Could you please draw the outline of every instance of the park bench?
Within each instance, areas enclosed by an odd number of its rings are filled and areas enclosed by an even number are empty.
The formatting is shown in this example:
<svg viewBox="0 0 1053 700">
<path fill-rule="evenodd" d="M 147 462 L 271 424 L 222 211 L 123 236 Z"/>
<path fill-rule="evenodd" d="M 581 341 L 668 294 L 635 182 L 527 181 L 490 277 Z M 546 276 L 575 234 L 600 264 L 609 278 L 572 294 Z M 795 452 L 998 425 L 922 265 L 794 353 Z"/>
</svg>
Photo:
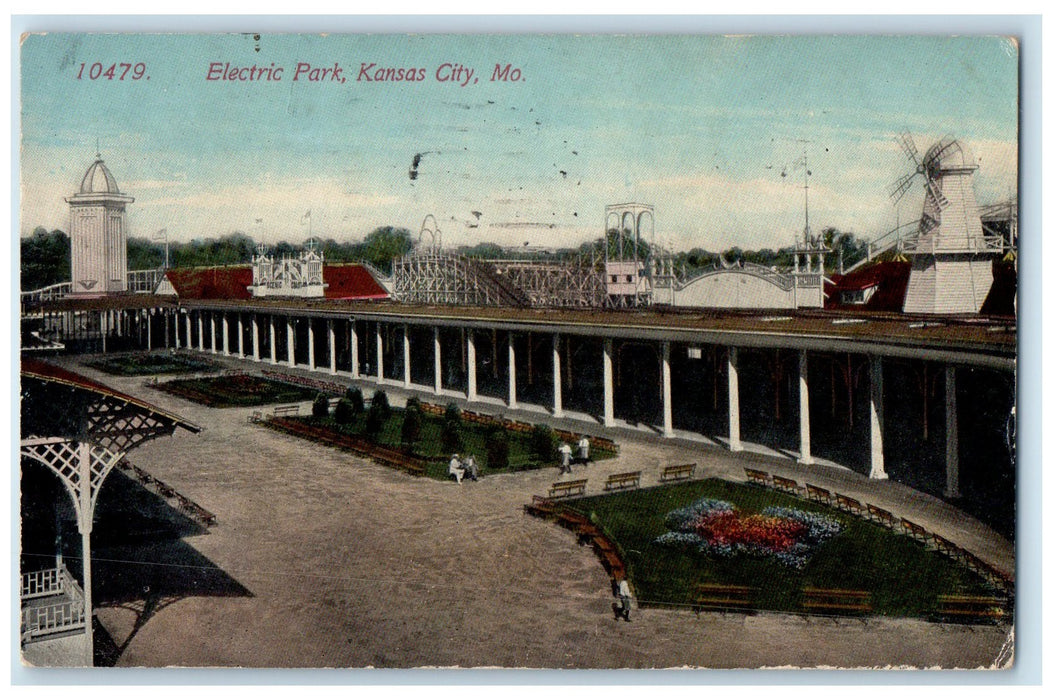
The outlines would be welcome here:
<svg viewBox="0 0 1053 700">
<path fill-rule="evenodd" d="M 633 488 L 639 487 L 640 483 L 641 471 L 613 474 L 608 477 L 605 484 L 605 490 L 609 490 Z"/>
<path fill-rule="evenodd" d="M 542 496 L 534 495 L 531 503 L 524 506 L 525 512 L 536 517 L 541 517 L 545 518 L 553 516 L 557 513 L 558 509 L 548 498 Z"/>
<path fill-rule="evenodd" d="M 763 471 L 749 468 L 744 468 L 747 478 L 750 483 L 755 483 L 762 486 L 769 486 L 769 474 Z"/>
<path fill-rule="evenodd" d="M 831 492 L 827 489 L 811 484 L 806 483 L 806 491 L 809 499 L 828 505 L 832 505 L 833 499 Z"/>
<path fill-rule="evenodd" d="M 869 613 L 872 609 L 871 598 L 871 593 L 867 591 L 840 589 L 825 589 L 806 587 L 802 589 L 803 595 L 802 606 L 806 612 L 833 614 L 846 614 L 850 613 L 861 614 Z"/>
<path fill-rule="evenodd" d="M 867 504 L 867 510 L 870 517 L 878 522 L 883 524 L 890 528 L 894 528 L 896 523 L 896 518 L 891 512 L 871 504 Z"/>
<path fill-rule="evenodd" d="M 754 608 L 753 597 L 756 588 L 742 585 L 730 585 L 710 583 L 703 583 L 696 588 L 693 600 L 693 608 L 697 615 L 704 609 L 727 611 L 732 610 L 750 610 Z"/>
<path fill-rule="evenodd" d="M 835 494 L 837 507 L 854 515 L 861 516 L 864 514 L 863 504 L 856 499 L 839 493 Z"/>
<path fill-rule="evenodd" d="M 923 527 L 911 521 L 904 518 L 900 518 L 900 523 L 904 531 L 912 537 L 924 543 L 927 543 L 930 537 L 930 533 Z"/>
<path fill-rule="evenodd" d="M 795 495 L 800 495 L 800 487 L 795 480 L 775 475 L 772 475 L 772 482 L 774 487 L 779 490 Z"/>
<path fill-rule="evenodd" d="M 592 437 L 590 440 L 594 448 L 607 451 L 614 453 L 618 453 L 618 445 L 609 439 L 598 437 Z"/>
<path fill-rule="evenodd" d="M 932 539 L 935 546 L 938 551 L 956 560 L 964 558 L 965 551 L 950 541 L 939 535 L 932 533 Z"/>
<path fill-rule="evenodd" d="M 553 483 L 549 490 L 549 498 L 560 498 L 575 495 L 580 495 L 584 493 L 587 479 L 573 480 Z"/>
<path fill-rule="evenodd" d="M 598 553 L 601 560 L 611 577 L 615 579 L 624 578 L 625 574 L 625 566 L 616 548 L 613 544 L 606 536 L 601 535 L 593 538 L 593 545 Z"/>
<path fill-rule="evenodd" d="M 944 620 L 977 621 L 982 620 L 996 622 L 1005 617 L 1006 600 L 994 596 L 979 596 L 941 595 L 937 597 L 936 617 Z"/>
<path fill-rule="evenodd" d="M 299 415 L 300 408 L 298 404 L 292 404 L 286 405 L 275 406 L 272 411 L 272 416 L 278 417 L 292 415 Z"/>
<path fill-rule="evenodd" d="M 695 462 L 690 464 L 674 465 L 663 468 L 660 477 L 660 481 L 677 481 L 692 478 L 696 466 Z"/>
</svg>

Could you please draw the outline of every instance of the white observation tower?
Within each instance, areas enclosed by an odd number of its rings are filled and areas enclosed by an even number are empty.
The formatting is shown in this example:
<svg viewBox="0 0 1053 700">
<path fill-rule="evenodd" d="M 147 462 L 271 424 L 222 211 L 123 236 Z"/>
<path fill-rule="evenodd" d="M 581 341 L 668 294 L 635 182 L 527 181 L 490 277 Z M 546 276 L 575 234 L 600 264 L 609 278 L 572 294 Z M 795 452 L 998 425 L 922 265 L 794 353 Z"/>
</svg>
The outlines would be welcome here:
<svg viewBox="0 0 1053 700">
<path fill-rule="evenodd" d="M 64 199 L 70 206 L 70 226 L 72 295 L 101 295 L 127 292 L 127 233 L 125 207 L 135 199 L 120 192 L 115 179 L 105 165 L 100 155 L 96 153 L 96 159 L 87 170 L 76 193 Z"/>
</svg>

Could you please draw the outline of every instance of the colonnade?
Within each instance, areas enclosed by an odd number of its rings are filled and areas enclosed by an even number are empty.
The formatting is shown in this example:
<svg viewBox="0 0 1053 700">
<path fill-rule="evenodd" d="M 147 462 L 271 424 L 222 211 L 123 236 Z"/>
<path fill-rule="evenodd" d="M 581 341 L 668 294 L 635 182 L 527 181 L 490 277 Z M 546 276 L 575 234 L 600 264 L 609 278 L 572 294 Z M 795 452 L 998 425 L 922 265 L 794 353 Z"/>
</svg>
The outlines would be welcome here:
<svg viewBox="0 0 1053 700">
<path fill-rule="evenodd" d="M 182 311 L 162 310 L 165 346 L 188 349 L 376 382 L 443 395 L 453 395 L 454 390 L 443 381 L 444 352 L 451 350 L 439 327 L 423 319 L 411 322 L 347 318 L 324 318 L 257 311 L 216 311 L 191 309 Z M 877 479 L 888 478 L 885 468 L 884 372 L 882 355 L 866 355 L 869 372 L 869 477 Z M 735 452 L 743 450 L 739 346 L 718 346 L 726 372 L 727 420 L 726 448 Z M 808 350 L 798 349 L 796 367 L 798 434 L 797 459 L 804 464 L 814 464 Z M 958 424 L 955 365 L 944 365 L 946 393 L 946 496 L 958 496 Z M 564 375 L 573 372 L 564 341 L 578 335 L 550 331 L 550 364 L 546 371 L 551 380 L 550 404 L 539 407 L 554 418 L 564 417 Z M 670 357 L 673 340 L 654 340 L 659 366 L 660 425 L 654 426 L 666 439 L 679 436 L 674 428 L 673 371 Z M 602 337 L 596 362 L 600 366 L 602 413 L 596 418 L 605 427 L 615 426 L 616 337 Z M 545 336 L 543 331 L 509 330 L 506 342 L 507 384 L 503 396 L 495 397 L 510 409 L 538 407 L 522 404 L 516 379 L 523 369 L 517 356 L 517 338 L 529 335 L 528 354 L 533 355 L 537 336 Z M 477 328 L 464 327 L 461 348 L 451 348 L 464 364 L 464 387 L 456 392 L 471 403 L 479 400 Z M 433 362 L 430 386 L 412 383 L 413 353 L 422 351 L 411 330 L 430 327 Z M 142 325 L 147 347 L 153 347 L 153 324 Z M 490 343 L 487 361 L 497 362 L 498 348 Z M 362 357 L 361 339 L 373 344 L 373 351 Z M 101 323 L 128 322 L 119 315 Z M 535 372 L 533 356 L 528 358 L 530 378 Z M 284 335 L 284 353 L 279 361 L 280 335 Z M 396 363 L 385 371 L 385 357 Z M 264 345 L 269 349 L 269 359 L 261 356 Z M 231 343 L 231 330 L 236 329 L 236 341 Z M 300 350 L 306 338 L 306 354 Z M 365 330 L 372 338 L 361 336 Z"/>
</svg>

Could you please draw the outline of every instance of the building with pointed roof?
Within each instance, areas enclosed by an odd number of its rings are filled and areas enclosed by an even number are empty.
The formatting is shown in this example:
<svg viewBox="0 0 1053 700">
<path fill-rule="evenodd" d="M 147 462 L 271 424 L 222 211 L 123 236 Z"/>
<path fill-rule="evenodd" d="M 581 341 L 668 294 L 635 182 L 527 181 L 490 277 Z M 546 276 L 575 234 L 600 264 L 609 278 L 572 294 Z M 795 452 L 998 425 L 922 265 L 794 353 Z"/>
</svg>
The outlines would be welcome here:
<svg viewBox="0 0 1053 700">
<path fill-rule="evenodd" d="M 70 205 L 70 224 L 72 293 L 76 295 L 100 295 L 127 292 L 127 240 L 126 205 L 135 200 L 120 191 L 115 178 L 105 165 L 99 153 L 84 175 L 77 192 L 64 200 Z"/>
</svg>

